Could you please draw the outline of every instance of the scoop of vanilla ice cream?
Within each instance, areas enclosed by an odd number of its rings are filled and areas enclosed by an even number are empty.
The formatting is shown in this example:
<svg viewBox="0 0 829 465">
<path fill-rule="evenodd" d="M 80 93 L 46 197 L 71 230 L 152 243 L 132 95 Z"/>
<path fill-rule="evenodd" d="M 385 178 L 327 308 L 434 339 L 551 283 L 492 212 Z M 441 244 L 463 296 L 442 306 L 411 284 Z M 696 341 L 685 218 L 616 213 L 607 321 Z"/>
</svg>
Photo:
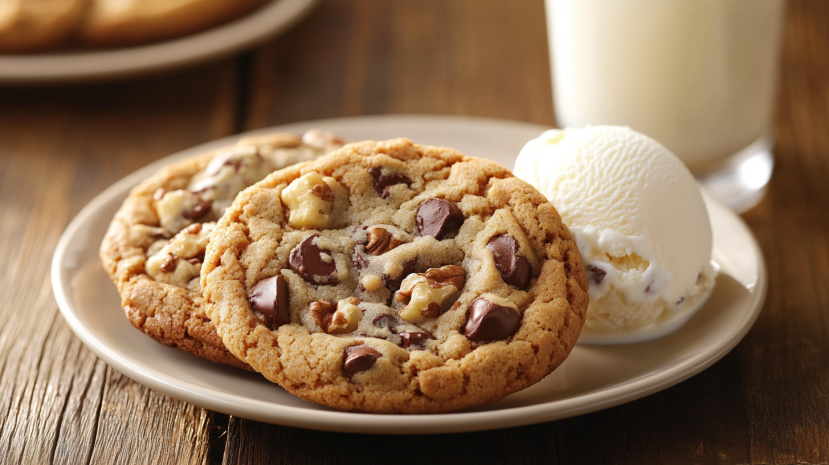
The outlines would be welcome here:
<svg viewBox="0 0 829 465">
<path fill-rule="evenodd" d="M 582 256 L 589 282 L 589 303 L 585 330 L 614 332 L 651 327 L 697 309 L 713 287 L 718 268 L 712 262 L 712 232 L 708 214 L 696 181 L 682 162 L 658 142 L 627 127 L 597 126 L 578 129 L 550 130 L 525 145 L 515 162 L 515 174 L 534 185 L 551 201 L 572 233 Z"/>
</svg>

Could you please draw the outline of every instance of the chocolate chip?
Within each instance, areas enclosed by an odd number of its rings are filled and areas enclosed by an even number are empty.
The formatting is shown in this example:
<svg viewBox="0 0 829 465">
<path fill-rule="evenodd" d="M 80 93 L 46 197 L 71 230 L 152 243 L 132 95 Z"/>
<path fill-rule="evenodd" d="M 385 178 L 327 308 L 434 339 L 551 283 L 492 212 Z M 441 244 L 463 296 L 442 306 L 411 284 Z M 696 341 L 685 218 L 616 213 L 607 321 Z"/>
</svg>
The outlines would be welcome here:
<svg viewBox="0 0 829 465">
<path fill-rule="evenodd" d="M 598 285 L 602 282 L 606 275 L 606 271 L 594 265 L 587 265 L 586 268 L 588 272 L 588 277 Z"/>
<path fill-rule="evenodd" d="M 382 278 L 385 283 L 387 288 L 393 292 L 398 290 L 403 280 L 410 274 L 415 272 L 417 263 L 417 257 L 416 257 L 404 263 L 402 272 L 396 278 L 392 278 L 387 274 L 383 274 Z"/>
<path fill-rule="evenodd" d="M 422 349 L 426 347 L 426 341 L 436 339 L 431 335 L 424 332 L 403 332 L 398 334 L 402 340 L 402 347 L 405 348 L 413 347 L 414 348 L 420 348 Z"/>
<path fill-rule="evenodd" d="M 347 347 L 344 352 L 344 356 L 343 369 L 346 375 L 350 377 L 359 372 L 370 369 L 375 363 L 377 359 L 383 355 L 380 352 L 365 345 Z"/>
<path fill-rule="evenodd" d="M 369 261 L 361 255 L 360 254 L 355 252 L 355 253 L 352 258 L 352 262 L 355 269 L 359 271 L 361 270 L 368 265 Z"/>
<path fill-rule="evenodd" d="M 520 327 L 521 319 L 517 312 L 511 308 L 500 306 L 481 297 L 478 297 L 472 302 L 468 311 L 468 320 L 463 329 L 464 334 L 472 341 L 483 341 L 504 339 L 514 334 Z"/>
<path fill-rule="evenodd" d="M 443 239 L 449 235 L 455 233 L 459 230 L 465 219 L 462 213 L 455 204 L 443 199 L 432 198 L 424 201 L 418 207 L 416 217 L 417 228 L 421 236 L 432 236 L 439 240 Z"/>
<path fill-rule="evenodd" d="M 381 169 L 377 167 L 368 168 L 368 171 L 374 179 L 373 184 L 376 191 L 381 198 L 386 199 L 390 194 L 389 190 L 391 186 L 399 184 L 405 184 L 408 186 L 413 182 L 407 176 L 397 173 L 393 173 L 382 175 Z"/>
<path fill-rule="evenodd" d="M 528 260 L 520 253 L 518 241 L 513 236 L 506 234 L 500 234 L 493 237 L 488 241 L 487 246 L 493 254 L 496 267 L 500 272 L 505 283 L 515 286 L 520 289 L 525 289 L 530 280 L 531 270 Z"/>
<path fill-rule="evenodd" d="M 289 265 L 291 269 L 302 277 L 305 281 L 315 284 L 336 284 L 338 281 L 338 275 L 331 251 L 326 249 L 321 249 L 312 243 L 314 239 L 320 235 L 312 235 L 305 239 L 298 245 L 292 249 L 289 255 Z M 325 253 L 331 257 L 330 263 L 322 260 L 321 253 Z"/>
<path fill-rule="evenodd" d="M 372 325 L 376 327 L 381 328 L 385 327 L 391 329 L 397 325 L 397 321 L 392 315 L 384 314 L 385 315 L 380 315 L 376 317 L 372 320 Z"/>
<path fill-rule="evenodd" d="M 251 291 L 248 297 L 252 309 L 263 315 L 265 319 L 265 325 L 274 330 L 282 325 L 290 323 L 291 319 L 289 311 L 288 298 L 288 289 L 285 280 L 282 275 L 277 275 L 258 282 Z"/>
<path fill-rule="evenodd" d="M 190 210 L 186 210 L 182 212 L 182 216 L 187 219 L 191 220 L 195 220 L 207 214 L 210 210 L 212 206 L 212 201 L 202 199 L 197 197 L 196 199 L 196 203 Z"/>
</svg>

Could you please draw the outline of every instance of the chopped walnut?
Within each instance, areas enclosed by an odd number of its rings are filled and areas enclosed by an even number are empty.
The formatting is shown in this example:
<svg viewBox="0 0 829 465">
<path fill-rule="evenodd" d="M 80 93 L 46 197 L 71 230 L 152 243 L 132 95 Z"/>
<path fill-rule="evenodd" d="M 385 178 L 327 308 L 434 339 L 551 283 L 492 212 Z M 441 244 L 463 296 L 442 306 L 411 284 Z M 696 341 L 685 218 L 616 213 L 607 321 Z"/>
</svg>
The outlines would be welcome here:
<svg viewBox="0 0 829 465">
<path fill-rule="evenodd" d="M 333 200 L 333 193 L 328 183 L 336 184 L 338 182 L 332 178 L 323 178 L 318 172 L 310 172 L 291 182 L 281 193 L 282 202 L 289 208 L 289 217 L 288 224 L 294 228 L 307 228 L 311 229 L 318 228 L 323 229 L 329 227 Z"/>
<path fill-rule="evenodd" d="M 407 305 L 400 310 L 399 317 L 411 323 L 415 323 L 438 317 L 446 299 L 458 292 L 464 286 L 466 273 L 462 266 L 450 265 L 439 268 L 432 268 L 421 274 L 410 274 L 402 283 L 396 299 L 402 302 L 408 301 Z"/>
<path fill-rule="evenodd" d="M 357 298 L 351 297 L 352 298 L 340 300 L 336 305 L 332 302 L 324 301 L 319 301 L 313 302 L 309 305 L 308 310 L 315 322 L 325 333 L 332 334 L 341 334 L 351 332 L 357 329 L 357 327 L 362 318 L 362 312 L 357 306 L 360 302 Z"/>
<path fill-rule="evenodd" d="M 403 243 L 392 236 L 385 228 L 375 227 L 369 231 L 368 243 L 366 246 L 366 252 L 376 256 L 383 254 L 397 247 Z"/>
</svg>

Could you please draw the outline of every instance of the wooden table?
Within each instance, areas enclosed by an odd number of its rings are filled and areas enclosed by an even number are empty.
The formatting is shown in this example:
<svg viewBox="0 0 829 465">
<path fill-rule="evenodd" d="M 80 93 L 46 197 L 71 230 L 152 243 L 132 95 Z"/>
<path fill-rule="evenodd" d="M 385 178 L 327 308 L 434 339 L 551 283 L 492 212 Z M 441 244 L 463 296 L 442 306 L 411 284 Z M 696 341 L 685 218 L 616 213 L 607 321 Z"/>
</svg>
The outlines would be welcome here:
<svg viewBox="0 0 829 465">
<path fill-rule="evenodd" d="M 297 28 L 248 54 L 187 71 L 124 82 L 51 88 L 0 88 L 0 398 L 0 464 L 19 463 L 438 463 L 450 460 L 467 463 L 829 463 L 829 73 L 829 1 L 790 0 L 779 94 L 777 163 L 768 196 L 744 217 L 762 245 L 769 269 L 769 296 L 757 324 L 737 348 L 708 370 L 672 388 L 640 400 L 589 415 L 531 426 L 466 434 L 407 437 L 382 437 L 319 432 L 264 424 L 208 411 L 150 390 L 110 368 L 79 342 L 58 312 L 49 281 L 50 260 L 61 232 L 81 207 L 110 184 L 147 163 L 193 145 L 246 130 L 302 120 L 367 114 L 408 113 L 473 115 L 554 125 L 542 0 L 326 0 Z"/>
</svg>

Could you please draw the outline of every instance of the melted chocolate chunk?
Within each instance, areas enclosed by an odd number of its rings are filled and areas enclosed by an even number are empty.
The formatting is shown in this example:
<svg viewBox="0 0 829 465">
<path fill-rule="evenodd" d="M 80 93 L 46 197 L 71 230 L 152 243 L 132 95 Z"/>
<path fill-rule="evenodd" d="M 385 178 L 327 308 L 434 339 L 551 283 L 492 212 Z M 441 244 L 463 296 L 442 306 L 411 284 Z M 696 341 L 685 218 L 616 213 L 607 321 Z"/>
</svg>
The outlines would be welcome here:
<svg viewBox="0 0 829 465">
<path fill-rule="evenodd" d="M 345 349 L 344 354 L 343 370 L 346 375 L 350 377 L 359 372 L 370 369 L 375 363 L 378 358 L 382 356 L 381 352 L 364 345 L 352 346 Z"/>
<path fill-rule="evenodd" d="M 292 270 L 298 274 L 306 281 L 313 284 L 336 284 L 338 281 L 338 275 L 334 261 L 330 250 L 318 248 L 312 241 L 320 235 L 312 235 L 305 239 L 298 245 L 292 249 L 289 255 L 289 265 Z M 330 263 L 322 260 L 321 253 L 325 253 L 331 257 Z"/>
<path fill-rule="evenodd" d="M 426 341 L 432 339 L 436 339 L 431 335 L 424 332 L 403 332 L 399 334 L 402 340 L 402 347 L 405 348 L 410 348 L 408 347 L 424 349 L 426 346 Z"/>
<path fill-rule="evenodd" d="M 598 285 L 602 282 L 606 275 L 606 271 L 594 265 L 587 265 L 586 269 L 588 273 L 588 277 Z"/>
<path fill-rule="evenodd" d="M 417 263 L 417 257 L 416 257 L 408 261 L 403 264 L 403 270 L 397 278 L 392 278 L 387 274 L 383 274 L 382 278 L 385 283 L 387 288 L 393 292 L 398 290 L 403 280 L 410 274 L 415 272 Z"/>
<path fill-rule="evenodd" d="M 477 297 L 472 303 L 468 311 L 468 319 L 463 329 L 463 331 L 467 338 L 473 341 L 483 341 L 504 339 L 514 334 L 519 329 L 521 322 L 521 318 L 516 311 L 511 308 L 500 306 L 481 297 Z"/>
<path fill-rule="evenodd" d="M 257 283 L 253 288 L 249 294 L 248 299 L 253 309 L 263 315 L 265 319 L 265 325 L 274 330 L 285 324 L 289 324 L 291 320 L 288 303 L 288 290 L 285 280 L 281 274 L 273 277 L 267 278 Z"/>
<path fill-rule="evenodd" d="M 430 198 L 421 203 L 418 207 L 416 217 L 417 228 L 421 236 L 432 236 L 439 240 L 441 240 L 452 234 L 457 233 L 465 219 L 462 213 L 455 204 L 444 199 Z"/>
<path fill-rule="evenodd" d="M 512 285 L 520 289 L 525 289 L 530 280 L 531 270 L 528 260 L 524 256 L 520 254 L 519 245 L 516 239 L 510 235 L 506 234 L 500 234 L 491 238 L 487 244 L 487 248 L 492 252 L 496 267 L 500 272 L 505 283 Z"/>
<path fill-rule="evenodd" d="M 361 270 L 369 264 L 368 260 L 357 252 L 356 251 L 352 258 L 352 262 L 355 269 L 359 271 Z"/>
<path fill-rule="evenodd" d="M 197 203 L 189 210 L 182 211 L 182 216 L 187 219 L 191 220 L 195 220 L 207 214 L 210 210 L 212 206 L 212 201 L 202 199 L 197 197 L 196 200 Z"/>
<path fill-rule="evenodd" d="M 376 327 L 381 328 L 385 327 L 390 329 L 394 333 L 393 328 L 398 324 L 394 316 L 385 314 L 386 315 L 380 315 L 374 318 L 371 324 Z"/>
<path fill-rule="evenodd" d="M 406 184 L 408 187 L 413 182 L 405 175 L 397 173 L 393 173 L 382 175 L 381 169 L 377 167 L 368 168 L 368 171 L 374 179 L 373 184 L 376 191 L 381 198 L 386 199 L 390 194 L 389 190 L 391 186 L 399 184 Z"/>
</svg>

